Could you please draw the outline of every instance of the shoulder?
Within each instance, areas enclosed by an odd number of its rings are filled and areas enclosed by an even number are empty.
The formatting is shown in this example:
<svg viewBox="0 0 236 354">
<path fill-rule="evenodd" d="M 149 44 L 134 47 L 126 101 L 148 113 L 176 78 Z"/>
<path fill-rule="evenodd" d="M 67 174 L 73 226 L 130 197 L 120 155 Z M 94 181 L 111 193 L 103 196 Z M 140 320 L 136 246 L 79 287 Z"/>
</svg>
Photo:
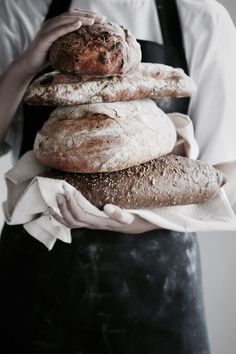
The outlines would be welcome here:
<svg viewBox="0 0 236 354">
<path fill-rule="evenodd" d="M 50 4 L 51 0 L 42 0 L 38 1 L 30 0 L 0 0 L 0 20 L 4 22 L 8 22 L 11 18 L 13 20 L 19 18 L 23 19 L 24 16 L 27 17 L 30 15 L 34 15 L 39 16 L 46 15 L 47 10 Z"/>
<path fill-rule="evenodd" d="M 189 64 L 190 75 L 195 82 L 198 88 L 197 92 L 191 99 L 189 113 L 194 123 L 196 137 L 200 150 L 200 158 L 205 160 L 213 164 L 235 159 L 235 151 L 236 141 L 233 135 L 235 123 L 235 115 L 236 111 L 233 97 L 236 89 L 236 48 L 235 44 L 236 40 L 236 32 L 235 27 L 227 10 L 215 0 L 177 0 L 183 31 L 187 60 Z M 212 127 L 214 127 L 214 134 L 212 134 Z"/>
<path fill-rule="evenodd" d="M 179 11 L 183 28 L 187 30 L 187 27 L 192 27 L 197 24 L 202 26 L 200 27 L 206 30 L 211 31 L 216 30 L 219 26 L 226 25 L 228 23 L 232 24 L 232 20 L 228 12 L 224 6 L 215 0 L 177 0 L 177 4 Z"/>
<path fill-rule="evenodd" d="M 0 67 L 0 72 L 13 60 L 27 48 L 39 30 L 47 12 L 51 0 L 42 0 L 38 1 L 32 0 L 0 0 L 0 29 L 1 37 L 0 48 L 1 52 Z"/>
<path fill-rule="evenodd" d="M 180 12 L 187 14 L 197 15 L 201 17 L 202 16 L 206 16 L 210 19 L 216 19 L 220 16 L 227 14 L 228 14 L 228 12 L 224 6 L 216 0 L 176 0 L 178 8 L 179 8 Z"/>
<path fill-rule="evenodd" d="M 48 10 L 51 0 L 42 0 L 38 1 L 30 0 L 0 0 L 0 24 L 1 28 L 4 32 L 3 35 L 9 33 L 7 32 L 12 32 L 12 34 L 17 34 L 17 37 L 21 35 L 22 29 L 24 30 L 24 35 L 28 31 L 29 33 L 34 32 L 34 28 L 38 28 L 42 22 Z"/>
<path fill-rule="evenodd" d="M 190 67 L 190 71 L 193 73 L 191 69 L 203 70 L 205 66 L 211 65 L 212 61 L 216 61 L 221 62 L 225 59 L 223 55 L 229 55 L 229 47 L 226 43 L 235 43 L 236 37 L 236 30 L 232 20 L 227 10 L 217 0 L 177 0 L 177 4 L 180 16 L 186 52 L 186 56 Z M 235 56 L 235 49 L 231 55 Z M 201 64 L 199 69 L 199 63 Z"/>
</svg>

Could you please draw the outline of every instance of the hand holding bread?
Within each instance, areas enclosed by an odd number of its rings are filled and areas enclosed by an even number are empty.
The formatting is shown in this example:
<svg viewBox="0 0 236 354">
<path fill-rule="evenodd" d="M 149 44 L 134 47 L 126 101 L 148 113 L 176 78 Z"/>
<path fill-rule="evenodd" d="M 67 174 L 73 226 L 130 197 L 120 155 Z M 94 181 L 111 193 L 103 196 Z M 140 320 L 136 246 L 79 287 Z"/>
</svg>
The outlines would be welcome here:
<svg viewBox="0 0 236 354">
<path fill-rule="evenodd" d="M 50 48 L 55 41 L 62 36 L 63 36 L 78 29 L 82 26 L 89 26 L 95 23 L 102 23 L 105 19 L 105 17 L 96 13 L 82 10 L 73 10 L 65 13 L 59 16 L 57 16 L 45 22 L 30 46 L 18 59 L 21 63 L 21 69 L 24 70 L 26 75 L 32 77 L 35 75 L 44 67 L 48 60 L 48 53 Z"/>
<path fill-rule="evenodd" d="M 96 216 L 86 212 L 80 205 L 80 194 L 76 189 L 73 194 L 65 193 L 65 195 L 58 195 L 58 206 L 62 216 L 59 215 L 52 211 L 51 214 L 54 218 L 62 224 L 69 228 L 73 229 L 80 228 L 84 228 L 102 230 L 111 230 L 115 232 L 119 232 L 133 234 L 137 234 L 149 231 L 158 227 L 145 220 L 139 216 L 130 213 L 114 205 L 106 205 L 104 209 L 105 214 L 108 217 L 102 216 Z"/>
</svg>

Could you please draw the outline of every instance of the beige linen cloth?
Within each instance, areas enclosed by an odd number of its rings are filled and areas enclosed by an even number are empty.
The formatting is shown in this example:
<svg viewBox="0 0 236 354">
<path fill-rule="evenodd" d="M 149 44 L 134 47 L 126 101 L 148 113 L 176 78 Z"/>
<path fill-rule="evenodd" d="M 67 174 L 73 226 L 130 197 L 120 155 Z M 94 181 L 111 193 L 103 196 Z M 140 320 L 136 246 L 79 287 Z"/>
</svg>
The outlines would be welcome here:
<svg viewBox="0 0 236 354">
<path fill-rule="evenodd" d="M 71 242 L 71 230 L 58 222 L 50 216 L 49 208 L 52 208 L 55 212 L 60 213 L 57 206 L 56 197 L 59 193 L 64 195 L 65 191 L 72 192 L 75 188 L 63 180 L 55 180 L 38 176 L 45 171 L 45 167 L 38 162 L 34 156 L 32 151 L 25 154 L 16 164 L 12 169 L 7 172 L 5 177 L 8 190 L 8 195 L 7 200 L 3 204 L 3 208 L 6 222 L 11 225 L 22 224 L 28 233 L 41 242 L 51 251 L 57 239 L 69 243 Z M 190 205 L 166 207 L 151 209 L 127 210 L 130 212 L 138 215 L 150 222 L 160 227 L 177 231 L 196 232 L 205 231 L 236 230 L 236 217 L 227 198 L 223 188 L 222 187 L 217 196 L 212 200 L 206 203 L 199 205 Z M 185 115 L 175 113 L 169 115 L 176 128 L 178 138 L 173 152 L 186 155 L 188 158 L 196 159 L 198 155 L 198 146 L 195 140 L 192 123 L 190 119 Z M 78 202 L 85 211 L 93 215 L 107 217 L 105 213 L 95 207 L 79 193 Z"/>
</svg>

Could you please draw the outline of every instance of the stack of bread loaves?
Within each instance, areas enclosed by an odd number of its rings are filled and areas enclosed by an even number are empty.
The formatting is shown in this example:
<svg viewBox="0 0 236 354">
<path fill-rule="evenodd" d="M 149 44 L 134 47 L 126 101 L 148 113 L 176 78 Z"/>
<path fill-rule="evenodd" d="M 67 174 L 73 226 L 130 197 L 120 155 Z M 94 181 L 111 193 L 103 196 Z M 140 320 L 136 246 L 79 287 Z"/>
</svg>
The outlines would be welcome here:
<svg viewBox="0 0 236 354">
<path fill-rule="evenodd" d="M 141 52 L 139 44 L 129 32 L 116 24 L 105 23 L 85 26 L 76 31 L 59 38 L 50 48 L 50 62 L 57 71 L 44 75 L 32 82 L 25 95 L 25 101 L 29 104 L 53 105 L 58 106 L 51 114 L 48 120 L 36 136 L 34 148 L 35 155 L 41 163 L 51 168 L 45 175 L 50 178 L 63 179 L 78 189 L 91 203 L 100 208 L 109 202 L 125 208 L 151 208 L 160 206 L 202 203 L 214 197 L 223 183 L 223 174 L 206 163 L 170 154 L 176 142 L 176 130 L 171 120 L 150 98 L 190 96 L 195 90 L 195 86 L 191 79 L 182 70 L 158 64 L 141 63 Z"/>
</svg>

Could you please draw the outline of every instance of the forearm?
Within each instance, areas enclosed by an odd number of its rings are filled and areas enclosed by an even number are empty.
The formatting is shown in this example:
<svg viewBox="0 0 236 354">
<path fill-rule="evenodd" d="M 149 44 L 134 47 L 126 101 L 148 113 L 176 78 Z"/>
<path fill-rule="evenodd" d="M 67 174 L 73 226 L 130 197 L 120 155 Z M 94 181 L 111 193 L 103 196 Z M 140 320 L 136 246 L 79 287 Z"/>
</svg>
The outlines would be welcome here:
<svg viewBox="0 0 236 354">
<path fill-rule="evenodd" d="M 1 76 L 0 79 L 0 142 L 2 142 L 21 102 L 24 95 L 25 91 L 33 76 L 29 74 L 25 71 L 24 64 L 21 60 L 21 56 L 16 61 L 12 62 Z"/>
<path fill-rule="evenodd" d="M 81 10 L 73 10 L 65 13 L 50 20 L 46 21 L 30 46 L 18 59 L 11 64 L 9 66 L 0 78 L 0 142 L 2 142 L 20 104 L 24 95 L 26 88 L 34 76 L 44 67 L 47 62 L 49 49 L 53 42 L 63 35 L 78 29 L 83 25 L 87 26 L 96 23 L 102 23 L 106 18 L 93 12 L 89 12 Z"/>
</svg>

